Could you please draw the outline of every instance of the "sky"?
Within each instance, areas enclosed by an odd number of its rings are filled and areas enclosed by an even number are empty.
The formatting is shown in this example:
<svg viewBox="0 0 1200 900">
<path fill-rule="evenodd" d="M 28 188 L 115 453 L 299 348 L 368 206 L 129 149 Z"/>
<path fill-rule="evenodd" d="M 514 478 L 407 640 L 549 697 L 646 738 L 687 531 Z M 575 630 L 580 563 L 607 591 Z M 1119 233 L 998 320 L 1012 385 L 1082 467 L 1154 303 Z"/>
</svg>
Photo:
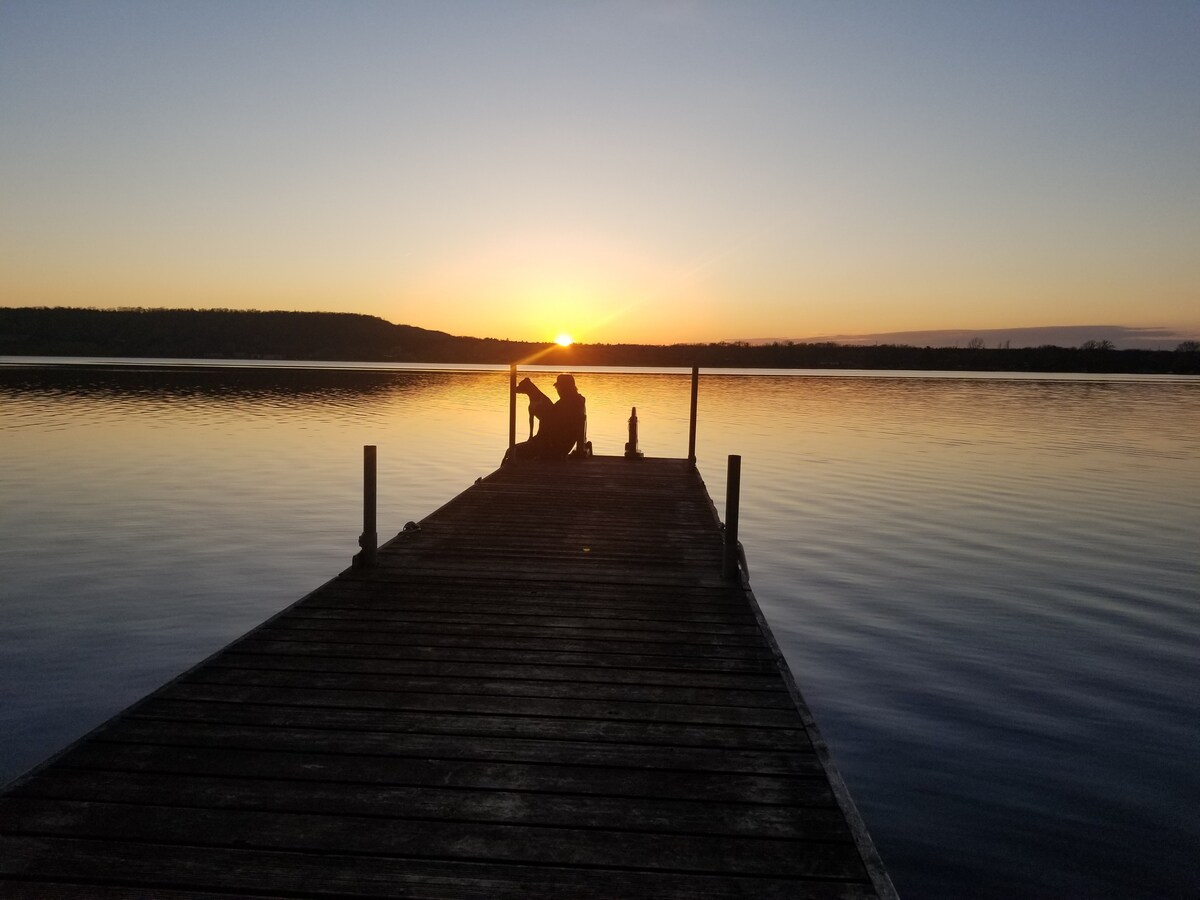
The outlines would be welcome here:
<svg viewBox="0 0 1200 900">
<path fill-rule="evenodd" d="M 816 2 L 357 0 L 202 0 L 167 2 L 0 0 L 0 306 L 166 306 L 347 311 L 456 334 L 541 341 L 566 332 L 581 341 L 656 343 L 1100 324 L 1200 335 L 1200 8 L 1195 0 Z"/>
</svg>

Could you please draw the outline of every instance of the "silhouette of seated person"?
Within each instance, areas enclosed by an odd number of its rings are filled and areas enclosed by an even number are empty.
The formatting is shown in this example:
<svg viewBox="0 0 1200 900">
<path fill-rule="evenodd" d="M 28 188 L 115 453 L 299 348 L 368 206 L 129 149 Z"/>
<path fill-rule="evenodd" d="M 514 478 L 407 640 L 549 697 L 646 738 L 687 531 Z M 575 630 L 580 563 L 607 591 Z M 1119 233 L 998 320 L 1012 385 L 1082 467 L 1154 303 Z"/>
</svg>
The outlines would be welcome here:
<svg viewBox="0 0 1200 900">
<path fill-rule="evenodd" d="M 514 445 L 504 459 L 550 459 L 565 458 L 578 442 L 581 451 L 585 450 L 586 406 L 585 397 L 578 392 L 573 375 L 560 373 L 553 385 L 560 398 L 554 402 L 526 377 L 516 386 L 516 392 L 528 395 L 531 418 L 538 419 L 538 431 L 528 440 Z"/>
</svg>

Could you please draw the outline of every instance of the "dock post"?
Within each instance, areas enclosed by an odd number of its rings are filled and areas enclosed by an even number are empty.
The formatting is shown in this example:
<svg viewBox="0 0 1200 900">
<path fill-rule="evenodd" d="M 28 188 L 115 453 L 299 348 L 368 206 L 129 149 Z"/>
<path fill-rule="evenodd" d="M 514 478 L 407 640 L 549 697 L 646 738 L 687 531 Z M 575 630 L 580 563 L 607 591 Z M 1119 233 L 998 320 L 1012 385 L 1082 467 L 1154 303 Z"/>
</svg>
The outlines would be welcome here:
<svg viewBox="0 0 1200 900">
<path fill-rule="evenodd" d="M 698 389 L 699 367 L 695 365 L 692 370 L 689 435 L 688 462 L 694 466 L 696 462 L 695 448 L 696 442 Z"/>
<path fill-rule="evenodd" d="M 355 567 L 369 567 L 375 564 L 378 541 L 376 520 L 377 456 L 377 447 L 373 445 L 364 445 L 363 452 L 363 531 L 359 539 L 360 551 L 353 559 Z"/>
<path fill-rule="evenodd" d="M 638 449 L 638 421 L 636 407 L 633 407 L 628 423 L 628 427 L 629 439 L 625 446 L 625 451 L 624 456 L 631 459 L 638 458 L 643 458 L 644 454 Z"/>
<path fill-rule="evenodd" d="M 509 371 L 510 376 L 509 393 L 509 449 L 516 445 L 516 398 L 517 368 L 517 364 L 510 364 Z"/>
<path fill-rule="evenodd" d="M 741 455 L 729 455 L 728 461 L 724 540 L 724 549 L 722 573 L 727 580 L 739 580 L 739 557 L 738 522 L 740 499 L 740 481 Z"/>
</svg>

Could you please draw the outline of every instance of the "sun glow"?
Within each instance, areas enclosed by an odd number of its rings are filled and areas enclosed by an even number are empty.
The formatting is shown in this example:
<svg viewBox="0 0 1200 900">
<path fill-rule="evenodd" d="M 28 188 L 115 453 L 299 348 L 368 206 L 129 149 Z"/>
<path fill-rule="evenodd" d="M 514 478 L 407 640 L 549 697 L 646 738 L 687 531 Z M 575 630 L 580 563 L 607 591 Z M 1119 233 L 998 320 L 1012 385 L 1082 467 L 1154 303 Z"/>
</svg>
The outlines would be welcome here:
<svg viewBox="0 0 1200 900">
<path fill-rule="evenodd" d="M 574 343 L 572 336 L 566 333 L 559 333 L 554 341 L 558 346 L 567 347 Z"/>
</svg>

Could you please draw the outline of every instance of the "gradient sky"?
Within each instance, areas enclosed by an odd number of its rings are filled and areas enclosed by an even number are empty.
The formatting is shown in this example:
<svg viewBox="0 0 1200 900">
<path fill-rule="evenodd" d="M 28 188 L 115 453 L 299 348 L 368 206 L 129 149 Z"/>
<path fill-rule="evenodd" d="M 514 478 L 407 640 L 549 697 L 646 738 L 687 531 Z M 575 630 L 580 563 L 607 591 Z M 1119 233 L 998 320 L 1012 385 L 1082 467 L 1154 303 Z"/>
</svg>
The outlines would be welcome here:
<svg viewBox="0 0 1200 900">
<path fill-rule="evenodd" d="M 950 328 L 997 328 L 1103 323 L 1200 331 L 1200 8 L 1195 0 L 947 2 L 352 2 L 155 2 L 0 0 L 0 305 L 180 306 L 353 311 L 458 334 L 540 340 L 565 331 L 584 341 L 673 342 Z"/>
</svg>

